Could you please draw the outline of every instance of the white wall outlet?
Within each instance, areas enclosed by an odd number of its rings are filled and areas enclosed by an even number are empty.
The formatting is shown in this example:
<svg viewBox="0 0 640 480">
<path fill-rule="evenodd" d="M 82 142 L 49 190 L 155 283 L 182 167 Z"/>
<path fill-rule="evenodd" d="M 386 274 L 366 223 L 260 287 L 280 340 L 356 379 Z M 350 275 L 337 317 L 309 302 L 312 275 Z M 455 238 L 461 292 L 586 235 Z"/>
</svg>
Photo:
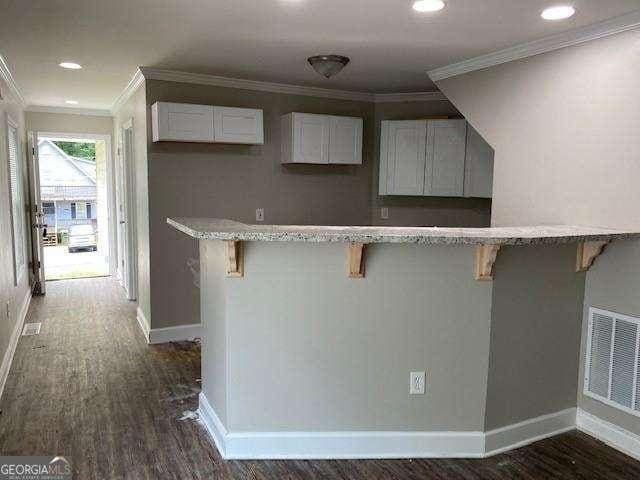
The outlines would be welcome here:
<svg viewBox="0 0 640 480">
<path fill-rule="evenodd" d="M 383 219 L 389 219 L 389 209 L 386 207 L 382 207 L 380 210 L 380 218 Z"/>
<path fill-rule="evenodd" d="M 409 392 L 411 395 L 420 394 L 425 394 L 425 390 L 426 376 L 425 372 L 410 372 L 410 385 Z"/>
<path fill-rule="evenodd" d="M 263 208 L 259 208 L 257 209 L 256 210 L 256 221 L 260 222 L 264 221 L 264 210 Z"/>
</svg>

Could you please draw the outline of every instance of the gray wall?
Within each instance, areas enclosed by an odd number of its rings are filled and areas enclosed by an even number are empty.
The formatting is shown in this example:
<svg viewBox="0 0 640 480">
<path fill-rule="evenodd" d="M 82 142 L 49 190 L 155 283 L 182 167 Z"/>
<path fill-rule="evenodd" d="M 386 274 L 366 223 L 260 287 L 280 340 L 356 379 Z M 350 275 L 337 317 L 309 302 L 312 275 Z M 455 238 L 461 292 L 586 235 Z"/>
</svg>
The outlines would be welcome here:
<svg viewBox="0 0 640 480">
<path fill-rule="evenodd" d="M 640 142 L 637 132 L 640 121 L 640 59 L 637 47 L 640 43 L 639 29 L 441 81 L 437 84 L 496 150 L 492 223 L 497 226 L 510 225 L 563 223 L 638 229 L 640 225 L 640 161 Z M 585 308 L 594 305 L 640 317 L 640 305 L 637 297 L 640 290 L 640 252 L 638 242 L 616 243 L 600 257 L 587 275 L 584 300 Z M 638 419 L 584 397 L 579 384 L 578 404 L 589 412 L 640 434 Z M 566 362 L 573 361 L 574 352 L 567 349 Z"/>
<path fill-rule="evenodd" d="M 491 328 L 491 341 L 488 376 L 486 415 L 486 430 L 490 430 L 575 406 L 578 381 L 578 353 L 580 346 L 581 314 L 585 275 L 575 273 L 576 245 L 528 247 L 503 247 L 499 252 L 494 271 Z"/>
<path fill-rule="evenodd" d="M 143 83 L 114 116 L 113 125 L 114 129 L 113 133 L 114 145 L 116 150 L 121 137 L 121 128 L 128 120 L 133 120 L 133 132 L 136 196 L 135 200 L 138 256 L 137 262 L 138 270 L 138 304 L 143 313 L 150 322 L 151 316 L 150 254 L 149 219 L 149 182 L 147 156 L 148 152 L 148 139 L 151 135 L 148 131 L 146 96 L 146 90 Z"/>
<path fill-rule="evenodd" d="M 378 121 L 382 118 L 423 118 L 433 112 L 456 113 L 448 102 L 407 102 L 375 105 L 370 103 L 251 91 L 209 86 L 147 80 L 147 107 L 158 101 L 166 101 L 260 108 L 264 110 L 265 145 L 256 146 L 161 142 L 149 144 L 149 202 L 150 207 L 152 327 L 157 328 L 183 324 L 199 323 L 199 295 L 192 282 L 192 267 L 197 264 L 198 252 L 196 244 L 166 225 L 167 216 L 225 217 L 255 224 L 255 208 L 265 208 L 265 223 L 282 224 L 305 224 L 366 225 L 372 222 L 373 205 L 377 200 L 377 165 Z M 293 111 L 358 116 L 364 118 L 363 166 L 294 165 L 280 165 L 280 116 Z M 385 201 L 404 208 L 392 208 L 391 225 L 488 226 L 490 202 L 464 199 L 405 199 Z"/>
<path fill-rule="evenodd" d="M 28 265 L 31 249 L 29 241 L 30 228 L 25 223 L 25 253 L 27 257 L 19 284 L 14 287 L 13 258 L 12 227 L 11 212 L 9 200 L 8 159 L 7 150 L 7 119 L 6 115 L 10 115 L 13 121 L 17 123 L 21 144 L 21 151 L 23 163 L 22 171 L 24 176 L 23 181 L 25 220 L 28 221 L 27 205 L 28 201 L 28 186 L 27 179 L 28 171 L 26 157 L 27 146 L 26 142 L 24 113 L 18 100 L 0 77 L 0 87 L 3 97 L 0 101 L 0 206 L 0 271 L 0 362 L 4 361 L 10 339 L 19 318 L 20 310 L 29 291 L 29 278 Z M 9 301 L 9 316 L 5 312 L 5 303 Z"/>
<path fill-rule="evenodd" d="M 26 120 L 27 130 L 38 132 L 67 133 L 77 133 L 107 135 L 112 135 L 113 131 L 113 118 L 111 117 L 55 113 L 31 112 L 26 112 Z"/>
<path fill-rule="evenodd" d="M 375 132 L 373 161 L 375 165 L 373 171 L 371 199 L 372 209 L 371 224 L 376 225 L 401 226 L 438 226 L 485 227 L 490 224 L 491 210 L 491 200 L 483 199 L 395 196 L 379 196 L 379 155 L 381 120 L 409 120 L 443 116 L 457 118 L 462 116 L 449 101 L 438 101 L 378 103 L 375 107 Z M 389 211 L 389 219 L 381 219 L 380 207 L 387 207 Z"/>
<path fill-rule="evenodd" d="M 204 392 L 208 399 L 223 397 L 223 363 L 227 361 L 226 426 L 230 431 L 334 431 L 357 430 L 483 431 L 489 347 L 489 331 L 492 283 L 474 280 L 474 247 L 464 246 L 378 245 L 367 247 L 366 278 L 350 279 L 345 273 L 346 251 L 345 244 L 245 242 L 245 278 L 223 278 L 220 242 L 204 242 L 211 253 L 207 256 L 203 300 L 210 294 L 216 298 L 205 302 L 205 335 L 226 336 L 226 361 L 207 344 L 203 352 Z M 408 395 L 410 371 L 427 371 L 427 394 Z M 221 278 L 225 299 L 219 299 Z"/>
</svg>

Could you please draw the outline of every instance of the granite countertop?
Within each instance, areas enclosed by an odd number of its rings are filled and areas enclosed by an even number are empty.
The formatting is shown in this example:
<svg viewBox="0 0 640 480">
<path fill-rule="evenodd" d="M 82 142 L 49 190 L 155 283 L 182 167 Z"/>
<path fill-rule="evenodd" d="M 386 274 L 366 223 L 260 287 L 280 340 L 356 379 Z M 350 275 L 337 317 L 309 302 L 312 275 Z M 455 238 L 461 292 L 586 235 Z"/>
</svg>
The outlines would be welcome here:
<svg viewBox="0 0 640 480">
<path fill-rule="evenodd" d="M 640 238 L 640 231 L 628 231 L 593 227 L 567 226 L 563 225 L 486 228 L 403 227 L 353 226 L 307 226 L 285 225 L 250 225 L 226 219 L 204 218 L 168 218 L 167 223 L 182 232 L 196 239 L 215 240 L 256 241 L 342 242 L 377 243 L 461 244 L 527 245 L 544 244 L 576 243 L 586 241 L 606 241 L 616 239 L 625 239 Z"/>
</svg>

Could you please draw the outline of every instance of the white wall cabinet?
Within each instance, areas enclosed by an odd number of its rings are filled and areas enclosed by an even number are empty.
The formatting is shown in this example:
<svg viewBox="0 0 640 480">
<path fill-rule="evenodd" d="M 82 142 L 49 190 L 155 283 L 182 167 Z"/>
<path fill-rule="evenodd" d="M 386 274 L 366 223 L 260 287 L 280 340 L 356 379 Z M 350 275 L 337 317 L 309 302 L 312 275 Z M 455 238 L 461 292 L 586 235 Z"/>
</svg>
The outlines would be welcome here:
<svg viewBox="0 0 640 480">
<path fill-rule="evenodd" d="M 493 166 L 494 164 L 494 150 L 470 124 L 467 125 L 467 142 L 465 166 L 464 193 L 464 197 L 488 198 L 492 197 Z"/>
<path fill-rule="evenodd" d="M 437 196 L 456 197 L 468 196 L 481 197 L 490 197 L 493 172 L 492 150 L 474 130 L 470 136 L 467 130 L 472 130 L 465 120 L 441 120 L 382 121 L 381 127 L 379 195 Z M 490 152 L 491 160 L 487 159 Z"/>
<path fill-rule="evenodd" d="M 264 144 L 263 123 L 263 110 L 203 105 L 188 104 L 165 102 L 157 102 L 152 105 L 152 137 L 154 142 L 163 141 L 194 142 L 251 144 Z"/>
<path fill-rule="evenodd" d="M 363 123 L 361 118 L 301 113 L 294 112 L 281 117 L 281 133 L 282 149 L 281 163 L 330 164 L 362 164 L 362 141 Z"/>
</svg>

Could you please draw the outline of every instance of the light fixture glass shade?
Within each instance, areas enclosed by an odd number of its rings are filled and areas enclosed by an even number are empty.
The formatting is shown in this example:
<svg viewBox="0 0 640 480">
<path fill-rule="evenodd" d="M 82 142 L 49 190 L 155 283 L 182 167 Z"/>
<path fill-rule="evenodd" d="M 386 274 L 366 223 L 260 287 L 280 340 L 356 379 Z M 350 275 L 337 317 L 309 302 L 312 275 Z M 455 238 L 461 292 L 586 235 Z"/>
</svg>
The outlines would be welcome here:
<svg viewBox="0 0 640 480">
<path fill-rule="evenodd" d="M 329 78 L 340 72 L 350 61 L 348 57 L 337 55 L 318 55 L 307 58 L 309 63 L 316 72 L 325 77 Z"/>
</svg>

